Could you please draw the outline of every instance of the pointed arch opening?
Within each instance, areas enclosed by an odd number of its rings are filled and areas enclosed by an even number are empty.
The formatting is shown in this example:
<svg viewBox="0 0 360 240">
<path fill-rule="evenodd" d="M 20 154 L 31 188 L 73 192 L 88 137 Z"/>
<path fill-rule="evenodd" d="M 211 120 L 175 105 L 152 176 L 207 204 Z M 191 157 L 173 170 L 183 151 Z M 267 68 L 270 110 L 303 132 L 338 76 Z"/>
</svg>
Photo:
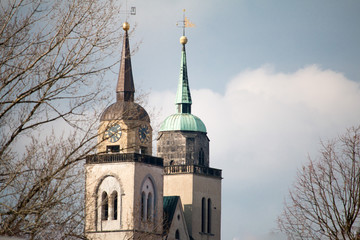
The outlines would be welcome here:
<svg viewBox="0 0 360 240">
<path fill-rule="evenodd" d="M 141 220 L 143 221 L 154 222 L 154 220 L 156 216 L 156 192 L 151 175 L 148 175 L 148 176 L 144 178 L 141 189 Z"/>
</svg>

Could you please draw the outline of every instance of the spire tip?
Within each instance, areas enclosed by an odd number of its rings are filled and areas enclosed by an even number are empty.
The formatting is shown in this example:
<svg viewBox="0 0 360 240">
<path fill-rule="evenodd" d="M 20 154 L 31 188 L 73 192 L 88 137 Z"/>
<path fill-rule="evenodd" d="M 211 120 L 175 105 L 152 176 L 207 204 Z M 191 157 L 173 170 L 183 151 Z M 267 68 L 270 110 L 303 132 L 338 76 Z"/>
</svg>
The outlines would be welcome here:
<svg viewBox="0 0 360 240">
<path fill-rule="evenodd" d="M 180 43 L 183 45 L 185 45 L 188 41 L 187 37 L 186 36 L 182 36 L 180 39 Z"/>
<path fill-rule="evenodd" d="M 130 27 L 130 24 L 128 22 L 124 22 L 123 25 L 123 29 L 124 31 L 128 31 Z"/>
</svg>

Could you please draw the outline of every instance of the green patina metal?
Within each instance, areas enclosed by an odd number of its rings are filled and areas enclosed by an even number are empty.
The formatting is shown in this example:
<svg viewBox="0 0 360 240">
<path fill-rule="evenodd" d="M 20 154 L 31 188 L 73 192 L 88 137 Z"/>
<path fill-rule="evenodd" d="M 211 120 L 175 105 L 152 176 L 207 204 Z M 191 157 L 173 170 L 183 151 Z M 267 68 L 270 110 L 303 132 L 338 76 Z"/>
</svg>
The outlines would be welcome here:
<svg viewBox="0 0 360 240">
<path fill-rule="evenodd" d="M 201 119 L 191 114 L 182 113 L 178 113 L 170 116 L 165 119 L 165 120 L 162 124 L 160 130 L 160 132 L 165 131 L 193 131 L 202 132 L 206 133 L 207 131 L 205 125 L 201 120 Z"/>
<path fill-rule="evenodd" d="M 164 223 L 164 228 L 163 230 L 167 235 L 171 225 L 172 221 L 173 223 L 173 218 L 175 213 L 178 202 L 180 199 L 180 197 L 178 196 L 164 196 L 163 199 L 163 205 Z"/>
<path fill-rule="evenodd" d="M 186 57 L 185 45 L 187 41 L 184 41 L 182 49 L 181 64 L 179 82 L 175 101 L 177 113 L 170 116 L 165 119 L 161 126 L 160 131 L 188 131 L 207 132 L 205 125 L 199 118 L 191 114 L 191 107 L 192 103 L 189 85 L 188 80 L 187 70 Z"/>
<path fill-rule="evenodd" d="M 183 45 L 181 61 L 180 72 L 179 80 L 175 103 L 178 105 L 179 104 L 192 104 L 191 96 L 189 87 L 187 71 L 186 56 L 185 45 Z"/>
</svg>

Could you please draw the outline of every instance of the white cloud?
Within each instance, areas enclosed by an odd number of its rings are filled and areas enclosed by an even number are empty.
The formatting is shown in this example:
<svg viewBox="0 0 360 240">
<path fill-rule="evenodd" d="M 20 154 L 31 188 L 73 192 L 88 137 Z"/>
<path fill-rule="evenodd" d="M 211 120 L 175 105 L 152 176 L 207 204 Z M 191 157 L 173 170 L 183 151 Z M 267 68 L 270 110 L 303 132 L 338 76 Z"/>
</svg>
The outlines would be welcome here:
<svg viewBox="0 0 360 240">
<path fill-rule="evenodd" d="M 360 85 L 345 78 L 342 74 L 329 70 L 323 70 L 314 65 L 303 68 L 293 73 L 283 73 L 275 72 L 269 65 L 257 69 L 244 71 L 228 82 L 224 96 L 210 89 L 192 90 L 193 104 L 192 113 L 202 119 L 207 127 L 210 144 L 211 154 L 210 158 L 212 167 L 223 169 L 223 199 L 222 230 L 224 239 L 240 238 L 269 232 L 276 227 L 275 220 L 281 209 L 282 203 L 288 189 L 295 178 L 296 169 L 307 160 L 307 155 L 316 156 L 319 146 L 320 139 L 334 138 L 348 127 L 360 124 Z M 167 116 L 174 113 L 174 103 L 175 93 L 154 92 L 150 96 L 150 103 L 164 110 L 159 116 L 159 120 L 163 120 Z"/>
</svg>

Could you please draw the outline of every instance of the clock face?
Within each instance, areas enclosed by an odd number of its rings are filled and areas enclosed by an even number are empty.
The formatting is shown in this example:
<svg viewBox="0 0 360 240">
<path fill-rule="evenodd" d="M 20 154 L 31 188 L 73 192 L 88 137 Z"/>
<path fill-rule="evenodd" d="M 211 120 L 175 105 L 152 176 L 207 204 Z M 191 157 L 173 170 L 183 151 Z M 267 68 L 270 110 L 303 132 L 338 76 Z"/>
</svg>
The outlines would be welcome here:
<svg viewBox="0 0 360 240">
<path fill-rule="evenodd" d="M 146 125 L 141 125 L 139 129 L 138 135 L 139 133 L 139 138 L 142 144 L 143 143 L 148 142 L 150 137 L 149 134 L 150 130 L 149 132 L 149 127 Z"/>
<path fill-rule="evenodd" d="M 120 139 L 121 135 L 121 128 L 119 124 L 116 124 L 108 128 L 105 132 L 105 133 L 104 137 L 110 141 L 112 143 L 116 142 Z"/>
</svg>

